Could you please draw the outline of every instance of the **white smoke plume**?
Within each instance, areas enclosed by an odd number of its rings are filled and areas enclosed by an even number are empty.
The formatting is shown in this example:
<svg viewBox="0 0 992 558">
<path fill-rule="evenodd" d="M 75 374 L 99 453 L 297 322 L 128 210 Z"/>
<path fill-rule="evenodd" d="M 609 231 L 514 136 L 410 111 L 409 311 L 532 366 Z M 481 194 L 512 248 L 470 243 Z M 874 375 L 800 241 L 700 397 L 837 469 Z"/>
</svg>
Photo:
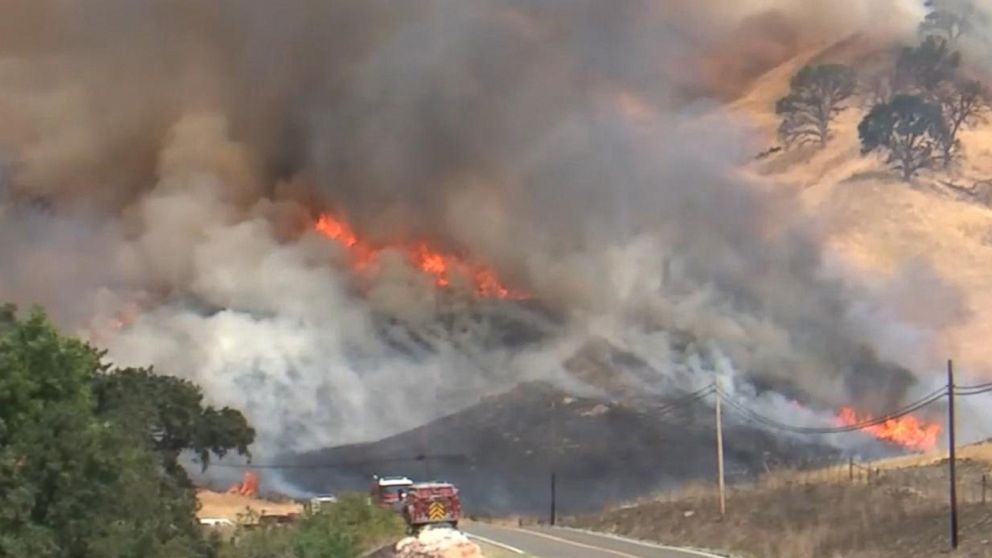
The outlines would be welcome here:
<svg viewBox="0 0 992 558">
<path fill-rule="evenodd" d="M 827 275 L 817 238 L 775 197 L 736 169 L 758 149 L 746 127 L 718 108 L 766 70 L 801 51 L 858 32 L 912 34 L 920 12 L 913 2 L 862 0 L 812 4 L 798 0 L 463 2 L 217 0 L 213 2 L 8 0 L 0 9 L 0 158 L 4 162 L 0 219 L 0 299 L 45 305 L 59 323 L 91 336 L 121 364 L 148 364 L 202 384 L 212 402 L 242 407 L 256 426 L 264 451 L 299 450 L 366 440 L 399 431 L 526 378 L 563 379 L 562 363 L 589 338 L 602 337 L 647 359 L 663 383 L 696 366 L 713 371 L 712 354 L 724 355 L 744 377 L 832 406 L 853 400 L 877 406 L 901 400 L 913 381 L 898 365 L 925 368 L 926 355 L 903 362 L 902 339 L 925 345 L 935 324 L 927 317 L 899 321 L 896 331 L 876 322 L 891 304 Z M 316 213 L 327 208 L 345 215 L 371 243 L 420 238 L 492 266 L 507 283 L 529 291 L 554 317 L 508 304 L 502 309 L 539 332 L 540 344 L 489 343 L 500 327 L 473 305 L 462 309 L 397 254 L 384 254 L 374 284 L 358 291 L 343 248 L 311 230 Z"/>
</svg>

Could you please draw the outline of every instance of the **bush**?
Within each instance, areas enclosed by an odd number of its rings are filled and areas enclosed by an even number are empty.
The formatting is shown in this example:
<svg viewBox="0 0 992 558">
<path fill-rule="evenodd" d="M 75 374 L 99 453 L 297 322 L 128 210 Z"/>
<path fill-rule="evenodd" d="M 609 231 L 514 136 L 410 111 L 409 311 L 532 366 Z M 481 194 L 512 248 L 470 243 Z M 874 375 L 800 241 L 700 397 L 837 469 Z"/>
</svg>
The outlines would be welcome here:
<svg viewBox="0 0 992 558">
<path fill-rule="evenodd" d="M 295 526 L 267 528 L 240 532 L 222 549 L 221 558 L 355 558 L 370 550 L 398 539 L 404 534 L 404 524 L 397 514 L 370 504 L 366 496 L 361 494 L 347 494 L 340 496 L 339 501 L 329 506 L 323 506 L 319 512 L 309 513 Z"/>
</svg>

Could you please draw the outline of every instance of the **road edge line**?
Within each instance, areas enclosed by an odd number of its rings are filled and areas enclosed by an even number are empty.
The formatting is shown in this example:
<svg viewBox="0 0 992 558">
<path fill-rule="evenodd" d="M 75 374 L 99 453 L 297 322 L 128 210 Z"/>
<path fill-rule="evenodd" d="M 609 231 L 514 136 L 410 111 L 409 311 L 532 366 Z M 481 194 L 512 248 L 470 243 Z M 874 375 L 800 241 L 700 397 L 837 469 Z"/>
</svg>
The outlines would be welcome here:
<svg viewBox="0 0 992 558">
<path fill-rule="evenodd" d="M 706 558 L 735 558 L 731 555 L 727 554 L 717 554 L 712 551 L 707 551 L 693 548 L 681 547 L 660 544 L 655 542 L 635 539 L 614 534 L 562 526 L 556 526 L 553 528 L 606 538 L 663 550 L 674 551 L 697 555 Z"/>
<path fill-rule="evenodd" d="M 527 554 L 522 550 L 517 548 L 510 545 L 493 540 L 486 537 L 480 536 L 466 531 L 466 535 L 470 538 L 474 538 L 487 544 L 499 547 L 517 554 Z"/>
<path fill-rule="evenodd" d="M 584 543 L 549 534 L 545 532 L 524 528 L 519 528 L 518 531 L 529 535 L 543 538 L 563 543 L 567 545 L 594 550 L 607 554 L 618 556 L 624 558 L 639 558 L 631 554 L 625 552 L 603 547 L 599 547 Z M 510 529 L 515 529 L 511 527 Z"/>
</svg>

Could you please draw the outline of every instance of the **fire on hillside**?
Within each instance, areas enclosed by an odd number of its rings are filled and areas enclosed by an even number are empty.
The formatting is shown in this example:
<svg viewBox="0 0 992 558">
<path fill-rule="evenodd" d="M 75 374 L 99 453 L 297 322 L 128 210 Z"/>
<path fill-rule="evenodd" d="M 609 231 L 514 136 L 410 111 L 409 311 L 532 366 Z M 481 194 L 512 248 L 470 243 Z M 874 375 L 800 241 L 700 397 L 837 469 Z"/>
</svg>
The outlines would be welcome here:
<svg viewBox="0 0 992 558">
<path fill-rule="evenodd" d="M 314 224 L 314 229 L 324 236 L 336 242 L 346 249 L 356 270 L 363 273 L 374 273 L 378 256 L 383 250 L 392 249 L 399 250 L 414 267 L 432 278 L 435 285 L 439 287 L 450 287 L 457 278 L 468 281 L 475 295 L 480 298 L 521 299 L 529 298 L 525 292 L 508 287 L 501 280 L 493 269 L 485 265 L 472 262 L 460 257 L 434 249 L 425 241 L 403 242 L 381 246 L 374 245 L 361 239 L 347 221 L 324 212 Z"/>
<path fill-rule="evenodd" d="M 938 424 L 926 422 L 910 415 L 886 420 L 879 424 L 865 427 L 860 430 L 880 440 L 891 442 L 913 451 L 929 451 L 935 448 L 941 428 Z M 841 425 L 848 426 L 872 420 L 872 416 L 868 414 L 860 415 L 851 407 L 842 407 L 838 413 L 837 420 Z"/>
</svg>

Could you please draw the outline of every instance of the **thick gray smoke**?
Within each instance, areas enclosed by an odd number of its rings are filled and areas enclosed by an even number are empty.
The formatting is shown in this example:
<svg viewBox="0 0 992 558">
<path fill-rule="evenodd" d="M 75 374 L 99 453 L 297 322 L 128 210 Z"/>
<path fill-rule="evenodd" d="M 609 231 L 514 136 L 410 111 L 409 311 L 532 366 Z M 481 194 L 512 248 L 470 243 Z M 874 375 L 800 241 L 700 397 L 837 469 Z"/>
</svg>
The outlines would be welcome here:
<svg viewBox="0 0 992 558">
<path fill-rule="evenodd" d="M 898 364 L 924 372 L 931 358 L 925 350 L 934 323 L 926 317 L 888 329 L 887 301 L 827 275 L 817 240 L 778 200 L 737 170 L 758 148 L 746 127 L 718 108 L 764 71 L 807 48 L 871 27 L 873 32 L 912 32 L 919 14 L 901 2 L 870 0 L 810 4 L 802 1 L 476 1 L 258 1 L 8 0 L 0 10 L 0 144 L 4 173 L 0 218 L 0 258 L 6 263 L 0 270 L 0 299 L 45 304 L 59 322 L 95 339 L 120 363 L 148 364 L 201 383 L 213 401 L 244 408 L 260 432 L 262 448 L 302 450 L 387 435 L 525 378 L 564 378 L 562 363 L 589 338 L 602 338 L 643 356 L 663 381 L 689 369 L 701 377 L 721 369 L 816 403 L 884 405 L 904 397 L 912 382 Z M 494 267 L 506 283 L 530 292 L 553 316 L 506 304 L 498 311 L 535 330 L 536 345 L 486 342 L 496 325 L 474 314 L 491 300 L 461 309 L 398 254 L 384 253 L 374 282 L 358 290 L 344 250 L 311 230 L 315 215 L 326 208 L 346 216 L 371 243 L 420 238 Z M 930 286 L 909 281 L 905 292 Z"/>
</svg>

